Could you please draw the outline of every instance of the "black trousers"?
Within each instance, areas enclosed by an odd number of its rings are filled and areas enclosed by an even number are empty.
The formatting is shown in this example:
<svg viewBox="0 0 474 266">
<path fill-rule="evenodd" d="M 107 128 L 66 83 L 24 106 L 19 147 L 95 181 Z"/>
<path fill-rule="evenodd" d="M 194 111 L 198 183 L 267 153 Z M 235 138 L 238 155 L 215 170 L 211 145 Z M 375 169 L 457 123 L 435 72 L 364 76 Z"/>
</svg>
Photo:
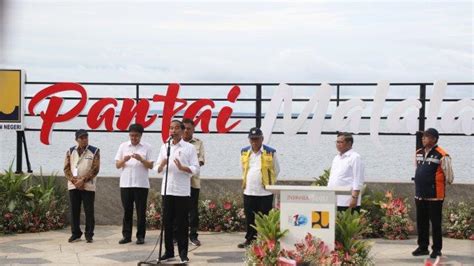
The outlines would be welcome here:
<svg viewBox="0 0 474 266">
<path fill-rule="evenodd" d="M 131 239 L 132 234 L 133 220 L 133 216 L 134 202 L 137 216 L 137 229 L 136 238 L 145 238 L 146 230 L 146 210 L 147 204 L 148 188 L 139 188 L 136 187 L 132 188 L 120 188 L 122 205 L 124 211 L 123 220 L 122 230 L 122 234 L 124 238 Z"/>
<path fill-rule="evenodd" d="M 198 206 L 199 202 L 199 195 L 200 189 L 195 188 L 191 188 L 191 193 L 189 217 L 190 234 L 189 235 L 190 239 L 196 239 L 198 238 L 199 218 Z"/>
<path fill-rule="evenodd" d="M 174 256 L 173 238 L 176 238 L 178 246 L 178 251 L 181 258 L 187 257 L 188 249 L 188 232 L 189 222 L 188 218 L 189 214 L 190 204 L 191 201 L 189 196 L 175 196 L 169 195 L 167 196 L 163 196 L 163 213 L 164 217 L 165 243 L 165 254 L 172 256 Z M 175 226 L 177 230 L 176 233 L 176 237 L 174 237 L 174 230 Z"/>
<path fill-rule="evenodd" d="M 416 207 L 417 230 L 418 232 L 418 246 L 423 249 L 427 249 L 429 245 L 429 226 L 431 220 L 432 230 L 432 235 L 433 241 L 432 250 L 437 251 L 441 251 L 442 247 L 442 208 L 443 202 L 442 200 L 438 201 L 423 200 L 415 199 Z"/>
<path fill-rule="evenodd" d="M 244 194 L 244 211 L 246 218 L 246 233 L 245 237 L 247 241 L 251 241 L 256 239 L 257 233 L 255 229 L 250 225 L 255 225 L 255 214 L 260 212 L 267 215 L 272 208 L 273 202 L 273 195 L 263 196 L 249 196 Z"/>
<path fill-rule="evenodd" d="M 73 236 L 81 237 L 83 233 L 80 228 L 80 223 L 81 203 L 83 204 L 86 222 L 85 225 L 85 236 L 88 238 L 92 238 L 94 234 L 95 221 L 94 212 L 95 191 L 89 191 L 74 189 L 69 191 L 70 206 L 71 220 L 71 232 Z"/>
<path fill-rule="evenodd" d="M 198 206 L 199 202 L 199 195 L 200 189 L 194 188 L 191 187 L 190 209 L 189 212 L 189 225 L 190 229 L 189 236 L 190 239 L 198 239 L 199 218 Z M 177 233 L 177 224 L 175 220 L 174 225 L 174 234 L 173 232 L 174 239 L 176 239 Z"/>
</svg>

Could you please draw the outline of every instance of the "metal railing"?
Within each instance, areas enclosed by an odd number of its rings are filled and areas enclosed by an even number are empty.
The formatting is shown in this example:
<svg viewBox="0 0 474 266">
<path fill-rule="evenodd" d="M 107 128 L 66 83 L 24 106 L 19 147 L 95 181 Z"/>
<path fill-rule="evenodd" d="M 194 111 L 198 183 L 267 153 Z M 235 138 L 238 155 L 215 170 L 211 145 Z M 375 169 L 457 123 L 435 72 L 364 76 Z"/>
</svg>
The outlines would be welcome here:
<svg viewBox="0 0 474 266">
<path fill-rule="evenodd" d="M 263 97 L 263 90 L 267 88 L 279 86 L 279 83 L 180 83 L 181 86 L 192 87 L 224 87 L 228 88 L 235 85 L 242 87 L 253 87 L 255 91 L 255 98 L 238 98 L 236 102 L 254 102 L 255 104 L 253 115 L 232 115 L 231 118 L 242 119 L 254 119 L 255 127 L 261 127 L 264 114 L 262 111 L 262 103 L 270 101 L 272 99 Z M 425 123 L 426 103 L 430 101 L 426 95 L 427 86 L 433 86 L 433 83 L 426 82 L 414 83 L 390 83 L 390 87 L 395 87 L 412 86 L 417 88 L 418 92 L 418 99 L 422 105 L 419 111 L 418 122 L 418 130 L 422 132 L 425 128 Z M 108 82 L 75 82 L 82 85 L 101 86 L 132 87 L 135 91 L 135 100 L 145 99 L 152 100 L 141 96 L 141 89 L 145 87 L 154 86 L 168 86 L 170 83 L 130 83 Z M 331 102 L 335 102 L 338 107 L 340 103 L 351 99 L 340 95 L 347 89 L 353 89 L 359 87 L 374 87 L 378 85 L 377 83 L 328 83 L 332 86 L 336 88 L 336 96 L 330 99 Z M 17 172 L 22 172 L 22 143 L 27 152 L 24 132 L 19 131 L 17 134 Z M 474 82 L 448 82 L 448 89 L 452 87 L 466 86 L 473 87 Z M 26 85 L 46 85 L 51 85 L 59 82 L 43 81 L 27 81 Z M 295 88 L 303 86 L 320 86 L 322 83 L 286 83 Z M 391 135 L 412 136 L 408 133 L 395 133 L 379 132 L 379 135 Z M 102 129 L 89 130 L 92 132 L 104 132 L 111 133 L 124 132 L 119 130 L 109 131 Z M 399 102 L 405 100 L 405 98 L 386 98 L 385 102 Z M 293 102 L 307 102 L 310 98 L 293 98 Z M 249 131 L 235 130 L 227 134 L 247 134 Z M 74 132 L 76 129 L 53 129 L 53 131 L 64 132 Z M 458 133 L 443 133 L 439 135 L 458 136 L 465 136 L 464 134 Z M 227 98 L 208 98 L 211 100 L 217 102 L 227 101 Z M 421 135 L 417 134 L 416 148 L 421 146 Z M 40 131 L 40 128 L 25 127 L 24 131 Z M 443 99 L 443 102 L 453 102 L 461 99 L 450 98 L 448 99 Z M 337 131 L 322 131 L 321 134 L 337 134 Z M 79 97 L 62 97 L 66 100 L 79 100 Z M 373 102 L 374 98 L 362 98 L 361 100 L 365 102 Z M 198 98 L 182 98 L 183 100 L 190 101 L 200 100 Z M 155 133 L 161 133 L 161 130 L 146 130 L 146 132 Z M 28 171 L 32 171 L 28 158 L 28 154 L 26 151 L 28 167 Z M 104 97 L 90 97 L 89 100 L 99 100 Z M 284 134 L 284 131 L 273 131 L 272 134 Z M 300 131 L 296 134 L 308 134 L 308 131 Z M 361 132 L 357 135 L 369 135 L 369 132 Z M 26 117 L 30 117 L 39 116 L 39 114 L 33 115 L 25 114 Z M 32 96 L 26 94 L 26 99 L 32 99 Z M 282 119 L 283 115 L 278 115 L 276 119 Z M 362 116 L 361 119 L 370 119 L 370 117 Z M 119 101 L 126 99 L 124 98 L 114 98 Z M 87 117 L 83 113 L 77 117 Z M 207 133 L 215 134 L 219 132 L 211 131 Z M 182 118 L 182 115 L 177 115 L 176 118 Z M 388 119 L 384 115 L 381 120 Z M 212 117 L 214 119 L 218 117 L 213 114 Z M 159 114 L 157 118 L 163 118 Z M 195 133 L 202 133 L 200 130 Z M 116 113 L 115 117 L 119 117 Z M 295 118 L 294 114 L 291 118 Z"/>
</svg>

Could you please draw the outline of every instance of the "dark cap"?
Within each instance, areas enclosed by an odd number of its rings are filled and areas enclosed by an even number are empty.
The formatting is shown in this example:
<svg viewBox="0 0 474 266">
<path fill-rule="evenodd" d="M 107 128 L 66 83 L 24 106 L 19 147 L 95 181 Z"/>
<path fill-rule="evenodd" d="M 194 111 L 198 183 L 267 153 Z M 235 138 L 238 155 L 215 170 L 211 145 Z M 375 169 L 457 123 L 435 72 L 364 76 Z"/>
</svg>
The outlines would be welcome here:
<svg viewBox="0 0 474 266">
<path fill-rule="evenodd" d="M 439 139 L 439 134 L 437 130 L 433 128 L 428 128 L 427 130 L 423 131 L 423 135 L 429 135 L 437 139 Z"/>
<path fill-rule="evenodd" d="M 84 136 L 88 136 L 88 132 L 87 131 L 83 129 L 80 129 L 75 132 L 75 135 L 76 141 L 79 137 Z"/>
<path fill-rule="evenodd" d="M 263 132 L 261 131 L 262 130 L 256 127 L 254 127 L 250 129 L 249 133 L 248 138 L 255 138 L 263 136 Z"/>
</svg>

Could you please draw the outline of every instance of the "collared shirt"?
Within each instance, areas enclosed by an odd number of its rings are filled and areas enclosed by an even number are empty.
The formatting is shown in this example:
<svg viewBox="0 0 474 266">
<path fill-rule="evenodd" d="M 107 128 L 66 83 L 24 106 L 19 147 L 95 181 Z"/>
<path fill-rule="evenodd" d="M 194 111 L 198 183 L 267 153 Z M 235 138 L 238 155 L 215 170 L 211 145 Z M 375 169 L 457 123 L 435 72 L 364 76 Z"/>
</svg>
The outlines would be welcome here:
<svg viewBox="0 0 474 266">
<path fill-rule="evenodd" d="M 343 154 L 337 154 L 333 160 L 330 172 L 330 175 L 328 183 L 328 187 L 342 186 L 347 187 L 351 187 L 352 190 L 357 190 L 361 191 L 364 183 L 364 167 L 359 154 L 351 149 Z M 352 196 L 340 195 L 337 198 L 337 206 L 341 206 L 346 207 L 350 205 L 351 197 Z M 361 193 L 359 193 L 357 204 L 359 207 L 361 203 Z"/>
<path fill-rule="evenodd" d="M 262 153 L 263 149 L 263 145 L 262 147 L 256 154 L 252 149 L 249 159 L 249 169 L 247 175 L 247 179 L 244 194 L 250 196 L 265 196 L 272 195 L 272 193 L 264 188 L 262 183 L 261 160 Z M 273 155 L 273 163 L 276 177 L 280 171 L 279 163 L 275 152 Z M 243 168 L 242 164 L 241 166 L 242 170 Z"/>
<path fill-rule="evenodd" d="M 193 138 L 188 142 L 192 144 L 193 144 L 196 150 L 198 158 L 199 163 L 204 165 L 205 161 L 205 154 L 203 142 L 199 139 L 195 138 Z M 200 189 L 200 176 L 198 173 L 197 175 L 193 175 L 191 179 L 191 187 L 193 188 Z"/>
<path fill-rule="evenodd" d="M 171 143 L 169 163 L 168 176 L 166 192 L 164 191 L 166 178 L 165 179 L 166 165 L 163 169 L 163 176 L 161 190 L 161 195 L 186 196 L 190 196 L 191 178 L 192 175 L 198 175 L 200 170 L 198 158 L 196 150 L 193 145 L 181 139 L 177 144 Z M 168 145 L 166 143 L 161 146 L 159 155 L 155 165 L 154 169 L 157 170 L 161 162 L 167 158 L 167 149 Z M 187 166 L 191 170 L 192 174 L 179 170 L 174 161 L 175 159 L 179 160 L 183 166 Z"/>
<path fill-rule="evenodd" d="M 120 178 L 120 187 L 123 188 L 137 187 L 142 188 L 150 188 L 149 179 L 149 169 L 136 159 L 132 158 L 126 162 L 124 166 L 120 169 L 121 173 Z M 152 160 L 152 149 L 150 145 L 146 143 L 142 142 L 136 145 L 132 145 L 131 141 L 127 141 L 120 145 L 115 158 L 116 161 L 121 160 L 126 156 L 136 153 L 143 157 L 145 160 L 150 161 Z"/>
</svg>

